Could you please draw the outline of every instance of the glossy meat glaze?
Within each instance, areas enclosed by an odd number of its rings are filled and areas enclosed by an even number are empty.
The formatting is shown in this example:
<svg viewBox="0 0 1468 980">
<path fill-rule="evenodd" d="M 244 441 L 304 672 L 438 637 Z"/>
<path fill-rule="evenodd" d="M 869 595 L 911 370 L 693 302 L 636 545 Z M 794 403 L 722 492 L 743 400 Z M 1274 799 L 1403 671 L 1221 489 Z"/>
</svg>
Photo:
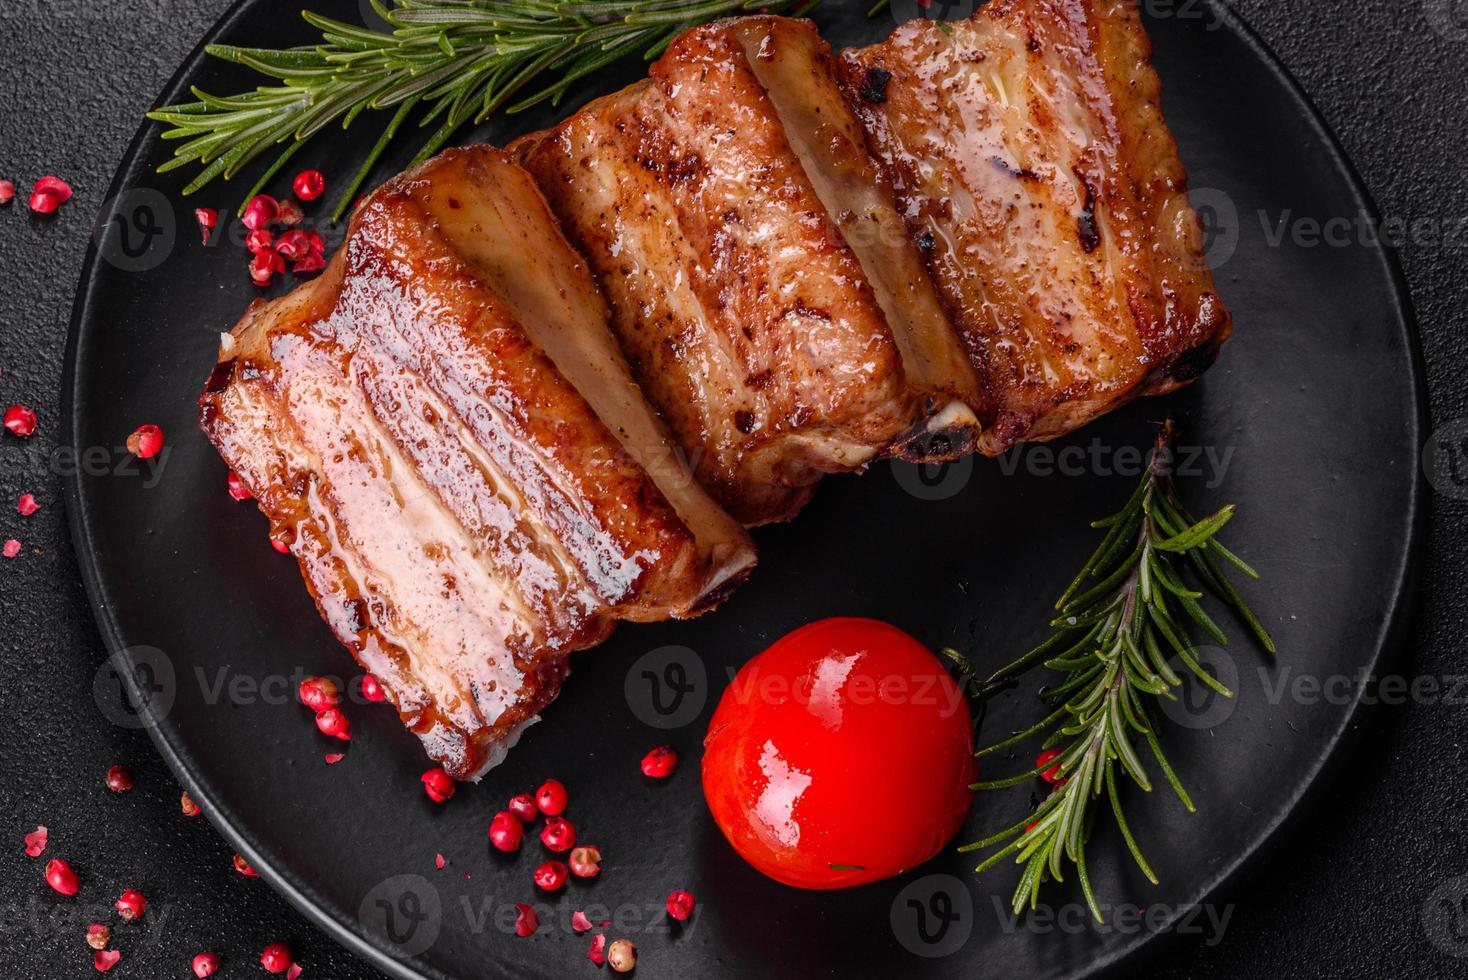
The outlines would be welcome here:
<svg viewBox="0 0 1468 980">
<path fill-rule="evenodd" d="M 475 147 L 450 151 L 373 192 L 356 210 L 348 240 L 321 277 L 274 303 L 257 302 L 226 339 L 201 404 L 203 427 L 224 458 L 255 494 L 277 537 L 289 545 L 329 626 L 383 685 L 406 724 L 453 776 L 466 779 L 491 766 L 559 689 L 569 652 L 603 641 L 617 619 L 652 620 L 693 615 L 711 606 L 749 572 L 755 556 L 746 535 L 690 478 L 616 355 L 605 325 L 605 309 L 585 267 L 559 234 L 530 178 L 496 149 Z M 536 278 L 500 260 L 529 254 L 538 256 Z"/>
<path fill-rule="evenodd" d="M 228 336 L 201 402 L 202 426 L 294 553 L 327 624 L 382 683 L 406 724 L 454 777 L 473 778 L 495 763 L 558 691 L 570 652 L 601 642 L 617 622 L 692 616 L 714 606 L 753 569 L 754 549 L 742 526 L 793 517 L 823 473 L 858 469 L 881 454 L 934 460 L 1062 434 L 1132 397 L 1182 386 L 1206 368 L 1230 327 L 1212 282 L 1133 0 L 995 0 L 965 23 L 909 22 L 883 44 L 835 57 L 808 22 L 760 16 L 719 22 L 683 34 L 643 81 L 502 152 L 483 145 L 453 150 L 387 183 L 358 205 L 346 243 L 318 279 L 271 303 L 257 301 Z"/>
<path fill-rule="evenodd" d="M 977 384 L 880 173 L 867 152 L 861 128 L 837 86 L 831 52 L 809 21 L 754 16 L 695 28 L 676 40 L 645 82 L 592 103 L 554 129 L 512 145 L 536 177 L 574 244 L 589 258 L 613 309 L 613 325 L 647 394 L 665 415 L 710 491 L 747 525 L 790 519 L 823 473 L 856 470 L 955 399 L 971 396 Z M 969 450 L 978 431 L 965 411 L 968 433 L 954 438 L 958 453 Z"/>
<path fill-rule="evenodd" d="M 1231 327 L 1203 252 L 1201 226 L 1186 197 L 1186 176 L 1160 107 L 1160 85 L 1135 0 L 994 0 L 968 20 L 946 24 L 917 19 L 900 27 L 882 44 L 841 54 L 843 83 L 893 184 L 912 235 L 924 246 L 942 298 L 982 379 L 986 399 L 975 407 L 986 430 L 980 450 L 999 454 L 1020 440 L 1052 438 L 1073 430 L 1137 394 L 1161 394 L 1191 381 L 1210 365 Z"/>
</svg>

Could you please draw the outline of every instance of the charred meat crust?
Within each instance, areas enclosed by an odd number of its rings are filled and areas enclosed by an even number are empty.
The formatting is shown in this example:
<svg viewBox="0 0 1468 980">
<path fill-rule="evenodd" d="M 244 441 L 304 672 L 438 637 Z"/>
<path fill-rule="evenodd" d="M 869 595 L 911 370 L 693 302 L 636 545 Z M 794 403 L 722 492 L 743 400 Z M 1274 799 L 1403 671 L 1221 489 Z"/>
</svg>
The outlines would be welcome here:
<svg viewBox="0 0 1468 980">
<path fill-rule="evenodd" d="M 949 29 L 914 21 L 881 44 L 834 58 L 808 23 L 764 16 L 718 22 L 681 35 L 645 80 L 512 147 L 536 178 L 492 147 L 453 149 L 388 183 L 357 208 L 347 242 L 320 277 L 275 302 L 256 301 L 223 343 L 200 400 L 201 425 L 295 557 L 327 626 L 381 682 L 406 725 L 453 776 L 472 779 L 497 762 L 560 689 L 571 652 L 604 641 L 618 621 L 694 616 L 722 602 L 751 570 L 750 539 L 691 476 L 749 525 L 788 518 L 807 502 L 822 473 L 859 469 L 880 453 L 930 463 L 1061 435 L 1138 394 L 1162 394 L 1197 379 L 1229 336 L 1230 316 L 1215 292 L 1134 0 L 998 0 Z"/>
<path fill-rule="evenodd" d="M 936 405 L 971 392 L 976 382 L 880 172 L 867 154 L 864 135 L 836 85 L 830 49 L 807 21 L 753 17 L 705 25 L 679 37 L 642 82 L 590 104 L 551 131 L 526 138 L 511 147 L 536 177 L 572 242 L 587 256 L 613 309 L 612 322 L 640 384 L 668 421 L 699 477 L 731 512 L 749 525 L 788 519 L 805 503 L 821 474 L 859 469 L 877 455 L 905 445 L 905 436 Z"/>
<path fill-rule="evenodd" d="M 1018 441 L 1061 436 L 1139 394 L 1161 394 L 1192 381 L 1229 335 L 1230 319 L 1217 294 L 1203 251 L 1198 220 L 1186 200 L 1186 175 L 1160 110 L 1160 84 L 1150 62 L 1150 46 L 1133 0 L 994 0 L 968 20 L 941 25 L 925 20 L 909 21 L 881 44 L 841 53 L 842 85 L 866 132 L 869 145 L 893 184 L 913 237 L 933 245 L 923 250 L 946 308 L 961 332 L 985 392 L 972 406 L 985 428 L 980 451 L 997 455 Z M 868 80 L 874 71 L 884 74 L 883 99 L 869 99 Z"/>
<path fill-rule="evenodd" d="M 494 763 L 557 692 L 569 652 L 602 642 L 618 619 L 663 619 L 697 614 L 711 607 L 747 574 L 754 554 L 742 530 L 713 506 L 700 517 L 693 480 L 666 480 L 679 510 L 640 461 L 655 458 L 626 435 L 637 430 L 636 409 L 607 396 L 636 390 L 619 384 L 617 365 L 595 357 L 604 314 L 583 264 L 554 246 L 558 235 L 538 191 L 507 157 L 485 146 L 451 151 L 378 189 L 356 210 L 347 241 L 320 278 L 271 303 L 255 303 L 225 340 L 199 403 L 202 428 L 269 517 L 273 535 L 290 546 L 327 625 L 384 687 L 405 723 L 454 777 L 472 778 Z M 513 248 L 535 241 L 552 297 L 521 292 L 496 278 L 493 254 L 478 252 L 456 235 L 479 234 Z M 559 366 L 525 324 L 535 316 L 539 330 L 564 329 L 585 345 L 600 375 L 570 364 L 563 344 Z M 605 389 L 584 394 L 568 380 L 568 373 Z"/>
</svg>

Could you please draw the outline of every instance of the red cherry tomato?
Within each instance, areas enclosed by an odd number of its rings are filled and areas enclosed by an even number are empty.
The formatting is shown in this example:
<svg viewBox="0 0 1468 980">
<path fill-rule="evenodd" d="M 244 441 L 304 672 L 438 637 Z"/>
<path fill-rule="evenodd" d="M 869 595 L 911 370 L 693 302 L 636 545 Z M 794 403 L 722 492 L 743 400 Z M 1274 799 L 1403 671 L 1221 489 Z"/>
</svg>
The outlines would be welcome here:
<svg viewBox="0 0 1468 980">
<path fill-rule="evenodd" d="M 844 618 L 819 621 L 790 633 L 743 667 L 723 695 L 704 742 L 703 786 L 713 817 L 731 844 L 750 864 L 777 881 L 800 888 L 833 889 L 880 880 L 919 865 L 938 852 L 959 830 L 969 808 L 978 768 L 973 757 L 971 719 L 965 696 L 934 654 L 908 634 L 888 624 L 868 619 Z"/>
</svg>

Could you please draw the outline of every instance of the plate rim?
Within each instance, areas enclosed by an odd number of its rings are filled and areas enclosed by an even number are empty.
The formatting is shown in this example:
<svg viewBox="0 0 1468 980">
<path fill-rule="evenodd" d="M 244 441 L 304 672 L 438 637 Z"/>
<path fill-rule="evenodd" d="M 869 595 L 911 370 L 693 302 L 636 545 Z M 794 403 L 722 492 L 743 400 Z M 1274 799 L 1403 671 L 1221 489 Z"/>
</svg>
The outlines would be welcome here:
<svg viewBox="0 0 1468 980">
<path fill-rule="evenodd" d="M 1425 355 L 1414 305 L 1396 248 L 1380 242 L 1374 250 L 1391 286 L 1397 323 L 1405 341 L 1411 397 L 1412 483 L 1407 506 L 1408 535 L 1391 578 L 1387 616 L 1376 633 L 1368 666 L 1374 674 L 1406 652 L 1406 638 L 1416 618 L 1428 526 L 1428 496 L 1422 464 L 1423 436 L 1430 423 Z M 199 802 L 209 823 L 293 909 L 358 959 L 398 980 L 462 980 L 420 961 L 405 962 L 392 957 L 335 914 L 293 868 L 277 868 L 253 843 L 239 815 L 215 805 L 214 793 L 192 771 L 193 760 L 181 736 L 147 704 L 145 731 L 181 785 Z M 1251 846 L 1220 866 L 1198 889 L 1197 903 L 1209 902 L 1221 892 L 1236 890 L 1299 824 L 1302 811 L 1314 806 L 1335 781 L 1350 749 L 1361 742 L 1375 716 L 1358 687 L 1346 713 L 1276 818 L 1256 836 Z M 1349 192 L 1363 212 L 1377 222 L 1381 215 L 1364 180 L 1316 103 L 1273 49 L 1227 0 L 1205 0 L 1217 16 L 1280 82 L 1318 135 L 1324 150 L 1346 179 Z M 87 600 L 110 662 L 130 665 L 125 638 L 105 601 L 81 473 L 73 471 L 63 476 L 68 531 Z M 93 325 L 98 251 L 95 233 L 88 244 L 70 317 L 64 350 L 60 408 L 63 436 L 79 445 L 78 386 L 83 329 Z M 157 105 L 175 102 L 207 59 L 206 46 L 250 16 L 264 0 L 234 0 L 183 60 L 154 101 Z M 1165 929 L 1148 931 L 1064 975 L 1070 978 L 1110 975 L 1129 962 L 1157 955 L 1175 936 Z M 104 228 L 114 215 L 118 195 L 144 170 L 142 148 L 155 126 L 145 119 L 124 151 L 93 227 Z M 118 671 L 132 697 L 140 696 L 130 671 Z M 487 958 L 482 966 L 504 977 L 500 963 Z"/>
<path fill-rule="evenodd" d="M 156 716 L 151 702 L 143 702 L 131 671 L 117 671 L 134 703 L 145 703 L 146 722 L 142 726 L 177 780 L 197 803 L 208 822 L 294 910 L 353 955 L 397 980 L 460 980 L 431 967 L 419 965 L 412 968 L 384 952 L 325 908 L 325 903 L 290 869 L 280 870 L 252 844 L 237 815 L 217 805 L 215 795 L 192 773 L 190 754 L 177 736 L 166 734 L 167 720 Z M 106 649 L 107 659 L 120 666 L 133 663 L 125 654 L 128 648 L 120 629 L 105 603 L 79 471 L 64 475 L 67 528 L 91 612 Z M 79 420 L 76 412 L 79 356 L 83 328 L 88 320 L 96 289 L 97 237 L 94 232 L 88 244 L 71 313 L 64 352 L 60 411 L 64 434 L 73 446 L 79 444 Z M 208 56 L 205 48 L 221 35 L 253 15 L 253 9 L 265 0 L 234 0 L 185 57 L 153 101 L 154 106 L 176 103 Z M 93 227 L 105 228 L 115 213 L 118 196 L 144 167 L 142 148 L 156 124 L 144 119 L 123 153 Z"/>
</svg>

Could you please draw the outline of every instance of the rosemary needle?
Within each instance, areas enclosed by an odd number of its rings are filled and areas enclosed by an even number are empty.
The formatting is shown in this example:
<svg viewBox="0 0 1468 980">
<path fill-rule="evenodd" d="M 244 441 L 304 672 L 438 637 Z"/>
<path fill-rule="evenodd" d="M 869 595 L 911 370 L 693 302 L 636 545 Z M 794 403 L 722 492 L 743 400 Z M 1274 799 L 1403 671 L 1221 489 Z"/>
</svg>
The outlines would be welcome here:
<svg viewBox="0 0 1468 980">
<path fill-rule="evenodd" d="M 576 81 L 630 55 L 656 58 L 681 31 L 716 18 L 750 12 L 804 15 L 818 0 L 370 0 L 375 11 L 388 24 L 386 31 L 350 24 L 307 11 L 301 16 L 322 34 L 318 44 L 280 50 L 211 44 L 209 54 L 250 68 L 274 81 L 246 92 L 220 97 L 193 87 L 195 101 L 154 109 L 147 117 L 169 126 L 162 138 L 179 143 L 160 173 L 195 164 L 199 169 L 182 193 L 192 194 L 218 178 L 234 178 L 262 154 L 281 146 L 278 156 L 254 188 L 259 191 L 301 145 L 336 122 L 346 129 L 367 110 L 391 112 L 390 121 L 337 205 L 333 217 L 340 219 L 385 151 L 416 112 L 418 129 L 433 127 L 421 140 L 414 164 L 435 154 L 464 124 L 482 122 L 498 111 L 513 113 L 547 101 L 557 105 Z M 535 86 L 546 72 L 560 73 L 552 82 Z"/>
<path fill-rule="evenodd" d="M 1011 904 L 1016 915 L 1028 904 L 1032 909 L 1046 880 L 1063 880 L 1066 864 L 1073 866 L 1090 910 L 1097 921 L 1104 921 L 1085 866 L 1085 846 L 1100 811 L 1109 811 L 1133 859 L 1149 881 L 1158 882 L 1126 820 L 1120 801 L 1118 770 L 1145 792 L 1153 787 L 1143 755 L 1148 752 L 1165 780 L 1190 813 L 1195 806 L 1161 750 L 1156 702 L 1160 698 L 1175 699 L 1185 675 L 1228 698 L 1233 694 L 1199 664 L 1190 643 L 1190 626 L 1225 644 L 1226 636 L 1199 603 L 1205 593 L 1189 587 L 1182 572 L 1185 565 L 1204 589 L 1232 608 L 1264 649 L 1274 654 L 1275 643 L 1224 572 L 1224 564 L 1255 580 L 1259 574 L 1216 540 L 1235 513 L 1232 505 L 1198 521 L 1182 505 L 1168 468 L 1172 425 L 1165 423 L 1144 477 L 1121 511 L 1093 525 L 1105 531 L 1101 543 L 1057 603 L 1050 638 L 975 688 L 980 700 L 1012 685 L 1017 677 L 1040 663 L 1062 677 L 1043 691 L 1047 715 L 1033 727 L 979 751 L 981 758 L 1040 737 L 1047 751 L 1033 768 L 1009 777 L 978 783 L 974 789 L 1001 789 L 1028 784 L 1044 772 L 1055 779 L 1052 793 L 1024 820 L 959 850 L 966 852 L 996 850 L 977 866 L 981 873 L 1011 858 L 1024 867 Z M 971 675 L 969 662 L 954 655 Z"/>
</svg>

